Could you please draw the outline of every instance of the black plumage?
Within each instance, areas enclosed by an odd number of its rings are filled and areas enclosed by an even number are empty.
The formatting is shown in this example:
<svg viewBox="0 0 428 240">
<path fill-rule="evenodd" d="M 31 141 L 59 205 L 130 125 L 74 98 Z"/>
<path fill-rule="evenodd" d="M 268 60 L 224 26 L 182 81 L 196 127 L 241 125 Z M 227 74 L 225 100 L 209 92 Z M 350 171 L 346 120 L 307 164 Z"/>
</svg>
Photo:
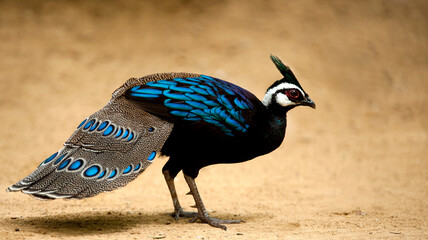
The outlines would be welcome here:
<svg viewBox="0 0 428 240">
<path fill-rule="evenodd" d="M 280 146 L 285 136 L 287 111 L 297 106 L 306 105 L 315 108 L 315 104 L 304 91 L 291 70 L 276 57 L 270 56 L 284 77 L 269 87 L 262 102 L 248 91 L 231 83 L 205 75 L 185 73 L 171 73 L 150 75 L 139 79 L 131 79 L 113 93 L 113 97 L 106 106 L 83 121 L 65 144 L 64 148 L 47 159 L 30 175 L 7 189 L 11 191 L 22 191 L 36 197 L 45 199 L 90 197 L 104 191 L 109 191 L 122 186 L 134 179 L 149 166 L 157 154 L 170 157 L 162 170 L 173 200 L 175 217 L 192 217 L 192 221 L 200 220 L 216 227 L 227 229 L 222 223 L 236 223 L 240 220 L 221 220 L 210 217 L 203 204 L 194 180 L 198 175 L 201 168 L 214 164 L 243 162 L 268 153 Z M 198 213 L 189 213 L 183 211 L 178 200 L 173 180 L 181 170 L 195 200 Z"/>
</svg>

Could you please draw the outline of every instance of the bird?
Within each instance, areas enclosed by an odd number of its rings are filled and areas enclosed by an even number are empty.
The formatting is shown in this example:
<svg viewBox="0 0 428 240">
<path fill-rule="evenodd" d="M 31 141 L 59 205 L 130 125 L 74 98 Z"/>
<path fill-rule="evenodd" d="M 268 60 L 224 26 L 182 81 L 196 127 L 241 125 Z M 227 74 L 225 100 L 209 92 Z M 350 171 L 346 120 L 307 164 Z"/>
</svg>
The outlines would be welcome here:
<svg viewBox="0 0 428 240">
<path fill-rule="evenodd" d="M 20 191 L 39 199 L 80 199 L 94 196 L 100 193 L 113 190 L 124 186 L 145 171 L 150 164 L 159 156 L 169 157 L 162 169 L 163 174 L 173 202 L 174 211 L 171 215 L 177 219 L 181 217 L 190 218 L 190 222 L 199 221 L 227 231 L 225 224 L 241 223 L 241 220 L 225 220 L 211 217 L 204 205 L 195 181 L 201 169 L 214 164 L 240 163 L 270 153 L 281 145 L 285 136 L 288 111 L 298 106 L 308 106 L 315 109 L 316 105 L 304 90 L 291 70 L 276 56 L 270 55 L 272 61 L 282 75 L 281 79 L 274 82 L 267 90 L 263 99 L 259 100 L 254 94 L 234 84 L 208 75 L 180 72 L 151 74 L 140 78 L 131 78 L 113 92 L 111 100 L 100 110 L 92 114 L 80 123 L 61 149 L 42 161 L 34 171 L 20 181 L 7 188 L 8 192 Z M 175 177 L 181 171 L 194 199 L 197 212 L 187 212 L 181 207 L 174 184 Z"/>
</svg>

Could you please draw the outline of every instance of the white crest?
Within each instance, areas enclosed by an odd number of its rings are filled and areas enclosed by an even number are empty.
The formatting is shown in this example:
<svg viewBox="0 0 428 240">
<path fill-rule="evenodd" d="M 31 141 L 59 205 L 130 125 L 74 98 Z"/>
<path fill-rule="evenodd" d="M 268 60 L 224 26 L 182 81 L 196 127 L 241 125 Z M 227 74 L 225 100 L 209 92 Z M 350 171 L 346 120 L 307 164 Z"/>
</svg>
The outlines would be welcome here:
<svg viewBox="0 0 428 240">
<path fill-rule="evenodd" d="M 299 90 L 302 95 L 304 96 L 305 94 L 302 89 L 293 84 L 285 82 L 284 82 L 272 88 L 267 91 L 262 102 L 265 106 L 269 106 L 272 102 L 272 98 L 275 94 L 276 93 L 275 101 L 280 105 L 284 107 L 287 106 L 295 104 L 295 103 L 288 99 L 288 97 L 283 93 L 277 93 L 285 89 L 295 89 Z"/>
</svg>

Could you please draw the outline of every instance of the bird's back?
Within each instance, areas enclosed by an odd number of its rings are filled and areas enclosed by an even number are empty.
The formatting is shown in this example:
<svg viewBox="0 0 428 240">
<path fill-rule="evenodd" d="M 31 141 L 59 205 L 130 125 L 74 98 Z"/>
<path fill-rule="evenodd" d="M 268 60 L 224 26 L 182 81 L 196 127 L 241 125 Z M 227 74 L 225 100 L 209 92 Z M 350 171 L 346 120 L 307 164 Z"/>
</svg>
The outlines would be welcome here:
<svg viewBox="0 0 428 240">
<path fill-rule="evenodd" d="M 228 82 L 205 75 L 195 75 L 191 77 L 176 76 L 135 86 L 130 84 L 124 96 L 135 101 L 146 111 L 174 124 L 173 130 L 162 148 L 162 154 L 170 156 L 177 171 L 184 169 L 191 169 L 196 175 L 200 168 L 217 163 L 235 163 L 248 160 L 271 151 L 280 145 L 284 136 L 265 138 L 270 135 L 271 128 L 270 123 L 271 116 L 260 100 L 247 90 Z M 282 127 L 285 131 L 285 123 Z"/>
</svg>

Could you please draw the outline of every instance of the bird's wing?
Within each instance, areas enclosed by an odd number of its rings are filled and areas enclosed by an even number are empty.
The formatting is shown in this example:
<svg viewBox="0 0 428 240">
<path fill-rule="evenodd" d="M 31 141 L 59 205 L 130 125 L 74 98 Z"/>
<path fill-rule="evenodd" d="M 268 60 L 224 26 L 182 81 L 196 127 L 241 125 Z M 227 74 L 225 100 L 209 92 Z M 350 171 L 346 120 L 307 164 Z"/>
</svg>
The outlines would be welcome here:
<svg viewBox="0 0 428 240">
<path fill-rule="evenodd" d="M 93 196 L 105 191 L 109 191 L 123 186 L 134 179 L 148 167 L 160 151 L 172 129 L 173 124 L 148 113 L 140 108 L 132 101 L 122 96 L 116 96 L 102 109 L 90 116 L 81 123 L 70 138 L 66 142 L 62 149 L 41 163 L 35 171 L 17 183 L 8 188 L 8 191 L 21 191 L 39 198 L 47 199 L 64 198 L 81 198 Z"/>
<path fill-rule="evenodd" d="M 174 122 L 179 121 L 191 123 L 195 129 L 205 126 L 218 129 L 227 136 L 232 136 L 245 134 L 251 124 L 256 107 L 260 102 L 253 94 L 246 90 L 229 82 L 203 75 L 199 75 L 191 77 L 181 77 L 167 78 L 135 86 L 127 90 L 125 96 L 131 99 L 138 101 L 141 107 L 148 112 Z"/>
</svg>

